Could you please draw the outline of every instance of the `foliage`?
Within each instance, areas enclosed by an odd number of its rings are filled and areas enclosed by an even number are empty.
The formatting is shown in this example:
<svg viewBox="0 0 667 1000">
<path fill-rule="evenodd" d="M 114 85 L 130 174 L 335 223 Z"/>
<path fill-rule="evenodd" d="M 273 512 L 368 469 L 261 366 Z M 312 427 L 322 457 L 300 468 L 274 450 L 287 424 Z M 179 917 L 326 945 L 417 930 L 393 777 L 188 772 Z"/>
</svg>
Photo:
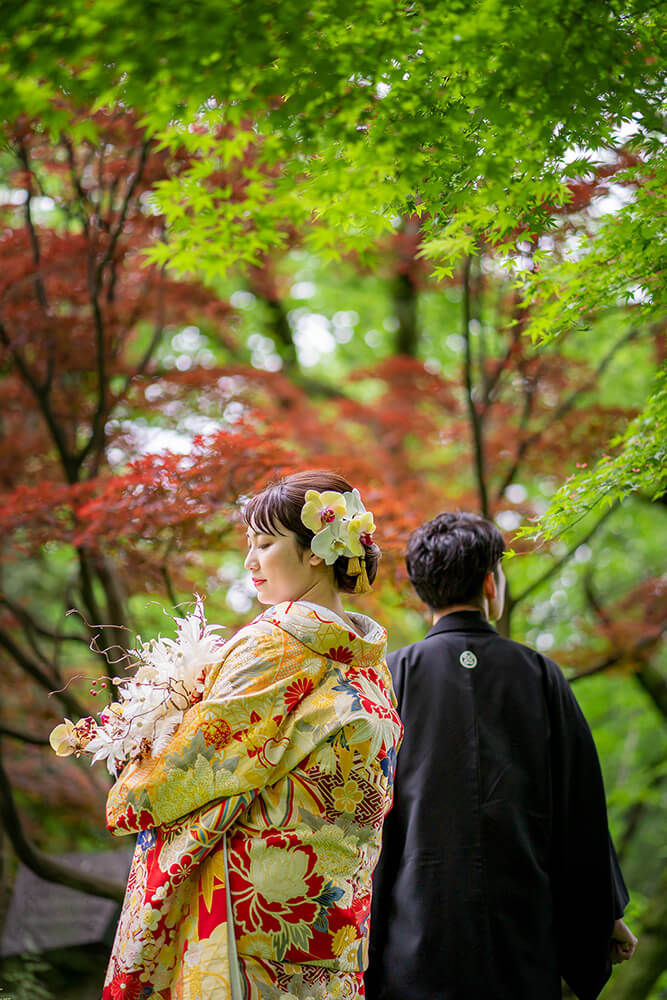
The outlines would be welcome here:
<svg viewBox="0 0 667 1000">
<path fill-rule="evenodd" d="M 84 0 L 74 0 L 66 18 L 54 4 L 4 5 L 0 47 L 4 70 L 0 84 L 0 118 L 9 124 L 38 115 L 52 137 L 67 129 L 76 141 L 95 136 L 95 123 L 71 108 L 122 104 L 135 109 L 161 147 L 183 156 L 182 168 L 153 181 L 151 198 L 168 235 L 146 249 L 154 264 L 205 275 L 209 281 L 240 262 L 261 268 L 266 255 L 293 245 L 295 231 L 311 250 L 327 260 L 347 251 L 374 255 L 379 237 L 391 235 L 396 220 L 415 213 L 422 226 L 422 252 L 434 264 L 436 277 L 451 276 L 459 258 L 478 251 L 480 240 L 508 252 L 552 233 L 565 206 L 576 198 L 576 189 L 616 151 L 627 157 L 628 174 L 618 182 L 634 192 L 629 205 L 599 226 L 592 251 L 528 287 L 544 306 L 532 321 L 536 334 L 568 327 L 621 295 L 656 304 L 661 299 L 662 216 L 652 210 L 664 173 L 664 10 L 647 0 L 582 3 L 577 0 L 543 0 L 509 6 L 501 0 L 395 5 L 387 0 L 268 4 L 263 0 L 220 8 L 209 0 L 184 13 L 181 4 L 99 0 L 92 9 Z"/>
<path fill-rule="evenodd" d="M 667 151 L 660 145 L 648 159 L 632 152 L 632 142 L 623 149 L 621 162 L 626 165 L 611 176 L 617 196 L 626 199 L 617 209 L 597 220 L 580 234 L 576 246 L 569 245 L 567 253 L 553 264 L 554 256 L 545 249 L 535 255 L 535 270 L 525 278 L 526 301 L 538 305 L 532 312 L 526 332 L 536 340 L 549 340 L 588 320 L 590 315 L 628 305 L 637 324 L 660 321 L 665 317 L 664 276 L 667 254 L 665 247 L 661 204 L 667 180 Z M 589 178 L 596 168 L 591 164 Z"/>
<path fill-rule="evenodd" d="M 589 471 L 587 463 L 580 463 L 584 470 L 568 477 L 554 496 L 548 510 L 541 520 L 538 532 L 548 538 L 552 538 L 571 528 L 573 523 L 586 515 L 596 507 L 601 510 L 610 507 L 632 493 L 641 493 L 654 502 L 664 497 L 667 487 L 667 367 L 663 367 L 656 379 L 657 387 L 641 414 L 633 420 L 623 432 L 611 440 L 610 449 L 619 449 L 614 458 L 605 453 Z M 523 535 L 534 536 L 536 532 L 529 528 Z"/>
<path fill-rule="evenodd" d="M 546 200 L 565 191 L 558 160 L 573 147 L 598 148 L 612 140 L 615 128 L 633 115 L 645 131 L 660 127 L 660 12 L 650 3 L 581 4 L 570 0 L 509 7 L 500 1 L 396 6 L 387 0 L 280 4 L 255 3 L 221 9 L 208 0 L 187 13 L 172 1 L 159 5 L 102 0 L 93 8 L 77 0 L 65 19 L 55 5 L 31 3 L 4 12 L 4 69 L 0 106 L 6 119 L 40 113 L 56 134 L 68 121 L 58 91 L 68 92 L 75 101 L 109 104 L 119 99 L 144 113 L 148 124 L 166 142 L 199 154 L 179 186 L 165 180 L 160 201 L 169 214 L 174 240 L 168 256 L 182 268 L 203 267 L 210 258 L 224 267 L 257 251 L 267 251 L 286 239 L 281 219 L 300 224 L 314 212 L 323 224 L 311 231 L 319 249 L 373 242 L 388 227 L 390 215 L 417 208 L 452 246 L 453 257 L 472 245 L 466 228 L 505 239 L 522 217 L 543 230 Z M 224 172 L 233 164 L 241 183 L 241 192 Z"/>
<path fill-rule="evenodd" d="M 664 234 L 664 213 L 659 209 L 667 178 L 666 146 L 659 146 L 647 162 L 624 153 L 631 164 L 613 178 L 630 200 L 579 237 L 579 245 L 556 263 L 544 250 L 535 254 L 535 268 L 523 281 L 526 304 L 533 304 L 526 333 L 547 343 L 577 325 L 590 323 L 598 314 L 627 306 L 635 324 L 651 324 L 655 330 L 664 331 L 666 256 Z M 567 529 L 594 506 L 614 503 L 639 490 L 655 501 L 665 493 L 665 441 L 667 430 L 667 398 L 664 367 L 657 377 L 641 414 L 624 431 L 609 442 L 609 450 L 618 452 L 612 457 L 604 454 L 594 468 L 570 478 L 561 486 L 538 528 L 549 538 Z"/>
<path fill-rule="evenodd" d="M 39 957 L 31 954 L 21 955 L 20 965 L 6 959 L 3 962 L 2 977 L 8 988 L 11 1000 L 53 1000 L 53 993 L 48 989 L 43 980 L 50 973 L 50 966 Z M 3 985 L 3 994 L 5 989 Z"/>
<path fill-rule="evenodd" d="M 94 671 L 85 643 L 132 645 L 132 632 L 92 627 L 109 621 L 144 632 L 161 628 L 160 617 L 145 601 L 154 595 L 175 604 L 202 588 L 216 605 L 216 616 L 232 623 L 247 615 L 250 604 L 237 549 L 238 499 L 283 470 L 317 463 L 339 467 L 364 487 L 364 498 L 376 514 L 384 550 L 384 588 L 368 600 L 370 610 L 393 621 L 392 644 L 411 639 L 423 623 L 409 594 L 398 604 L 392 587 L 405 585 L 400 557 L 409 530 L 446 504 L 487 510 L 511 535 L 524 518 L 540 517 L 565 469 L 596 460 L 614 426 L 623 434 L 651 377 L 654 337 L 629 316 L 584 333 L 573 331 L 537 350 L 522 333 L 528 314 L 488 246 L 447 282 L 430 281 L 421 261 L 419 228 L 409 219 L 378 246 L 372 272 L 355 254 L 334 267 L 309 253 L 294 234 L 295 249 L 218 283 L 218 293 L 140 264 L 142 249 L 162 239 L 163 217 L 145 210 L 148 185 L 156 178 L 180 174 L 187 161 L 146 141 L 132 116 L 119 111 L 95 116 L 103 147 L 63 135 L 53 144 L 37 123 L 17 129 L 4 164 L 12 198 L 5 209 L 3 295 L 0 319 L 3 342 L 3 491 L 0 569 L 4 577 L 0 639 L 13 678 L 27 674 L 43 691 L 63 688 L 72 673 Z M 506 627 L 545 643 L 552 627 L 535 610 L 541 587 L 564 571 L 568 562 L 601 528 L 585 522 L 570 546 L 532 553 L 519 538 L 509 571 L 512 587 Z M 627 577 L 629 631 L 621 644 L 635 670 L 634 646 L 647 629 L 660 629 L 659 612 L 632 620 L 645 595 L 632 589 L 660 572 L 641 545 Z M 620 636 L 576 628 L 553 639 L 575 673 L 596 658 L 616 656 Z M 11 703 L 52 725 L 59 712 L 19 685 Z M 628 364 L 647 373 L 643 383 L 628 386 L 623 406 L 615 389 Z M 16 771 L 27 796 L 40 754 L 35 748 Z M 57 696 L 69 713 L 86 714 L 75 686 Z M 412 344 L 422 357 L 396 356 L 398 344 Z M 63 613 L 74 605 L 83 617 L 64 624 Z M 603 604 L 623 599 L 623 591 L 600 599 Z"/>
<path fill-rule="evenodd" d="M 104 788 L 77 764 L 46 766 L 40 741 L 62 712 L 94 708 L 70 678 L 98 670 L 87 644 L 129 646 L 137 629 L 148 635 L 163 627 L 153 600 L 178 604 L 199 588 L 209 593 L 209 615 L 231 625 L 248 617 L 253 602 L 242 575 L 237 533 L 239 500 L 273 475 L 312 464 L 339 467 L 361 490 L 378 523 L 384 579 L 363 607 L 391 625 L 392 646 L 423 634 L 425 617 L 407 588 L 400 555 L 411 527 L 445 506 L 480 509 L 497 520 L 518 554 L 507 566 L 510 601 L 501 628 L 554 655 L 577 681 L 605 749 L 615 833 L 629 843 L 633 886 L 651 894 L 658 874 L 646 860 L 662 807 L 661 762 L 652 756 L 650 735 L 667 712 L 659 638 L 664 628 L 659 556 L 663 526 L 664 373 L 664 243 L 658 201 L 664 175 L 664 11 L 647 0 L 438 3 L 307 3 L 176 6 L 173 1 L 73 0 L 65 13 L 53 3 L 0 4 L 0 118 L 3 123 L 0 256 L 0 538 L 0 653 L 6 680 L 4 733 L 13 717 L 30 719 L 14 739 L 37 741 L 6 757 L 30 834 L 52 847 L 100 835 L 84 816 L 100 809 Z M 541 518 L 546 534 L 537 548 L 514 531 Z"/>
</svg>

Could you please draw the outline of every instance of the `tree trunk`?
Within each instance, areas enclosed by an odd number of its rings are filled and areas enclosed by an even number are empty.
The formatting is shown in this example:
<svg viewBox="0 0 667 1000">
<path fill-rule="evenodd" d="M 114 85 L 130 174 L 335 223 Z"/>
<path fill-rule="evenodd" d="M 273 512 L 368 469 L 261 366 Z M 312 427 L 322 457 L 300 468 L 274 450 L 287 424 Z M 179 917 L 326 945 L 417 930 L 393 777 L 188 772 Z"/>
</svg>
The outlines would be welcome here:
<svg viewBox="0 0 667 1000">
<path fill-rule="evenodd" d="M 87 874 L 41 851 L 28 840 L 23 829 L 13 797 L 10 781 L 0 760 L 0 820 L 18 858 L 28 868 L 41 878 L 64 885 L 77 890 L 121 902 L 125 893 L 125 886 L 103 877 Z"/>
<path fill-rule="evenodd" d="M 419 338 L 417 318 L 417 294 L 412 281 L 409 275 L 400 273 L 395 277 L 393 289 L 393 304 L 399 324 L 396 341 L 396 353 L 404 356 L 417 357 Z"/>
<path fill-rule="evenodd" d="M 655 706 L 661 713 L 667 719 L 667 679 L 655 663 L 647 661 L 643 663 L 640 669 L 636 672 L 635 677 L 640 685 L 652 700 Z"/>
</svg>

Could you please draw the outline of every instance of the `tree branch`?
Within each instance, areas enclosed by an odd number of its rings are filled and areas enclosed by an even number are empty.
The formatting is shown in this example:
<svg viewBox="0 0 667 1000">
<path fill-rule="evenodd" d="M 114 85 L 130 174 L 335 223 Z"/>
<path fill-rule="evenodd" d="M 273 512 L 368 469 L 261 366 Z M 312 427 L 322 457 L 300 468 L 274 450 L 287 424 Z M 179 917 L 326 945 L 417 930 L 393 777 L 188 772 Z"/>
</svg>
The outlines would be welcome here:
<svg viewBox="0 0 667 1000">
<path fill-rule="evenodd" d="M 408 273 L 399 273 L 393 279 L 393 303 L 399 323 L 396 339 L 396 353 L 413 358 L 417 356 L 419 340 L 419 333 L 417 319 L 417 296 L 414 285 Z"/>
<path fill-rule="evenodd" d="M 107 649 L 120 644 L 124 650 L 128 647 L 123 643 L 117 643 L 108 631 L 108 627 L 101 624 L 105 618 L 97 601 L 94 590 L 93 577 L 89 554 L 81 547 L 77 550 L 80 572 L 79 576 L 81 592 L 87 611 L 88 620 L 86 624 L 93 636 L 97 630 L 102 639 L 103 647 Z M 108 663 L 109 671 L 114 673 L 114 664 Z M 120 619 L 116 624 L 122 626 L 122 613 Z M 110 595 L 106 594 L 108 600 Z M 112 601 L 110 606 L 114 606 Z"/>
<path fill-rule="evenodd" d="M 164 333 L 165 318 L 164 299 L 164 281 L 165 265 L 159 270 L 159 279 L 157 293 L 157 313 L 150 342 L 134 371 L 126 376 L 122 390 L 116 398 L 116 404 L 127 395 L 134 379 L 145 372 L 157 348 Z M 134 316 L 129 322 L 134 325 Z M 140 306 L 136 306 L 138 314 Z"/>
<path fill-rule="evenodd" d="M 101 877 L 82 873 L 77 869 L 50 856 L 33 845 L 25 835 L 15 803 L 9 778 L 0 759 L 0 812 L 5 830 L 19 860 L 39 877 L 46 880 L 67 886 L 73 889 L 119 902 L 124 899 L 125 887 L 120 884 Z"/>
<path fill-rule="evenodd" d="M 42 738 L 33 736 L 3 725 L 0 725 L 0 736 L 6 736 L 21 742 L 39 746 L 49 746 L 49 738 Z"/>
<path fill-rule="evenodd" d="M 648 808 L 648 804 L 644 793 L 641 798 L 632 804 L 626 811 L 624 816 L 625 824 L 621 835 L 616 842 L 616 849 L 619 861 L 622 861 L 631 843 Z M 650 793 L 657 791 L 667 777 L 662 770 L 656 770 L 649 783 L 647 789 Z M 661 768 L 665 760 L 664 756 L 653 765 L 656 769 Z"/>
<path fill-rule="evenodd" d="M 48 387 L 41 386 L 32 374 L 19 352 L 14 348 L 4 325 L 0 322 L 0 339 L 8 349 L 23 379 L 34 395 L 57 450 L 61 461 L 67 482 L 71 485 L 77 482 L 78 476 L 78 468 L 73 456 L 69 452 L 65 439 L 51 409 L 48 396 Z"/>
<path fill-rule="evenodd" d="M 24 207 L 25 224 L 28 231 L 33 252 L 33 258 L 36 269 L 34 280 L 35 288 L 38 300 L 44 312 L 48 312 L 48 302 L 45 290 L 39 270 L 41 257 L 39 242 L 32 217 L 32 191 L 30 183 L 28 183 L 26 200 Z M 27 148 L 23 141 L 18 141 L 18 157 L 26 173 L 34 177 L 34 173 L 30 164 Z"/>
<path fill-rule="evenodd" d="M 0 646 L 6 650 L 19 667 L 49 693 L 54 692 L 54 696 L 58 698 L 70 713 L 82 717 L 88 714 L 84 706 L 67 690 L 56 691 L 59 685 L 59 681 L 49 676 L 35 659 L 26 652 L 12 637 L 6 630 L 0 628 Z"/>
<path fill-rule="evenodd" d="M 473 361 L 470 326 L 471 314 L 471 278 L 472 258 L 470 254 L 466 259 L 463 270 L 463 334 L 465 342 L 464 377 L 467 407 L 473 440 L 475 473 L 481 513 L 488 518 L 489 514 L 488 494 L 485 477 L 485 465 L 483 435 L 480 417 L 477 411 L 474 397 L 473 370 Z"/>
<path fill-rule="evenodd" d="M 107 607 L 107 619 L 119 625 L 126 625 L 125 603 L 118 574 L 112 566 L 108 557 L 101 555 L 95 561 L 96 574 L 104 590 Z M 125 649 L 128 649 L 127 643 L 121 639 L 115 643 Z M 121 629 L 120 636 L 125 632 Z"/>
<path fill-rule="evenodd" d="M 523 600 L 531 594 L 559 572 L 563 565 L 569 561 L 580 546 L 587 543 L 596 533 L 608 518 L 620 505 L 616 501 L 599 519 L 596 523 L 583 538 L 579 539 L 570 549 L 547 570 L 539 577 L 525 588 L 513 601 L 513 606 Z"/>
<path fill-rule="evenodd" d="M 499 500 L 513 480 L 527 451 L 539 442 L 545 432 L 550 425 L 562 419 L 576 404 L 583 394 L 594 386 L 609 365 L 620 348 L 638 336 L 640 330 L 632 328 L 613 345 L 588 379 L 574 390 L 556 409 L 549 417 L 548 423 L 538 430 L 520 441 L 514 460 L 496 494 Z"/>
<path fill-rule="evenodd" d="M 663 717 L 667 719 L 667 680 L 660 670 L 653 664 L 646 661 L 634 675 L 638 683 L 650 698 Z M 660 634 L 655 641 L 659 640 L 664 633 L 667 623 L 661 627 Z"/>
<path fill-rule="evenodd" d="M 93 415 L 91 433 L 87 442 L 76 455 L 76 462 L 79 469 L 94 448 L 101 448 L 104 440 L 104 423 L 106 418 L 108 390 L 104 333 L 104 322 L 99 300 L 106 268 L 112 260 L 119 239 L 124 226 L 131 201 L 144 169 L 150 143 L 148 139 L 142 145 L 137 166 L 122 203 L 117 224 L 111 234 L 106 251 L 91 280 L 90 292 L 95 331 L 97 371 L 97 404 Z"/>
<path fill-rule="evenodd" d="M 47 628 L 39 624 L 29 612 L 23 607 L 10 600 L 5 594 L 0 596 L 0 603 L 6 606 L 17 619 L 23 623 L 26 628 L 38 634 L 55 641 L 70 641 L 82 643 L 88 646 L 88 642 L 85 637 L 79 634 L 61 632 Z"/>
<path fill-rule="evenodd" d="M 176 594 L 174 590 L 167 562 L 166 556 L 160 568 L 160 571 L 164 582 L 167 595 L 173 607 L 177 607 L 179 602 L 178 602 Z"/>
<path fill-rule="evenodd" d="M 88 215 L 84 207 L 89 201 L 76 170 L 76 165 L 73 145 L 67 136 L 63 134 L 61 137 L 61 142 L 66 151 L 71 181 L 80 203 L 80 211 L 76 214 L 82 225 L 87 239 L 89 239 L 90 229 Z"/>
<path fill-rule="evenodd" d="M 585 668 L 570 676 L 568 680 L 571 684 L 583 678 L 593 676 L 621 663 L 628 658 L 635 657 L 660 642 L 667 627 L 667 622 L 658 628 L 657 633 L 642 637 L 630 650 L 619 650 L 593 666 Z M 646 684 L 645 671 L 649 664 L 644 663 L 640 669 L 634 673 L 643 688 L 650 694 L 662 714 L 667 718 L 667 683 L 658 670 L 653 669 L 654 673 Z"/>
<path fill-rule="evenodd" d="M 111 234 L 106 253 L 97 270 L 94 294 L 99 294 L 105 269 L 112 259 L 119 238 L 122 232 L 132 198 L 143 173 L 149 150 L 152 140 L 145 140 L 141 147 L 136 170 L 129 185 L 122 203 L 117 225 Z"/>
<path fill-rule="evenodd" d="M 484 379 L 484 398 L 481 412 L 485 416 L 491 404 L 493 394 L 504 372 L 509 366 L 516 352 L 517 346 L 521 340 L 523 332 L 527 310 L 521 306 L 521 298 L 517 291 L 513 297 L 513 306 L 511 316 L 512 321 L 509 344 L 504 355 L 496 362 L 492 374 Z M 499 315 L 498 326 L 502 327 L 502 315 Z"/>
</svg>

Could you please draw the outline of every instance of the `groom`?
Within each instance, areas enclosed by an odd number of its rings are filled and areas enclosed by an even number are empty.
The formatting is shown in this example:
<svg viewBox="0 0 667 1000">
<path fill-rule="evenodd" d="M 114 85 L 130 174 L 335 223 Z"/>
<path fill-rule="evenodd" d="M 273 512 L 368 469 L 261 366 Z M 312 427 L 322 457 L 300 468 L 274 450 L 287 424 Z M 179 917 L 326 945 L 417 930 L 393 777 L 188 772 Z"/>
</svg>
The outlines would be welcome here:
<svg viewBox="0 0 667 1000">
<path fill-rule="evenodd" d="M 417 530 L 409 540 L 406 561 L 412 585 L 433 612 L 433 626 L 424 640 L 393 653 L 388 660 L 406 733 L 397 766 L 394 805 L 385 825 L 382 856 L 374 877 L 370 962 L 365 978 L 368 1000 L 561 1000 L 561 975 L 580 1000 L 594 1000 L 609 977 L 611 962 L 630 958 L 637 941 L 621 919 L 628 897 L 608 833 L 604 789 L 592 735 L 565 678 L 553 660 L 499 635 L 487 620 L 501 616 L 506 583 L 500 563 L 505 545 L 495 525 L 472 513 L 443 513 Z"/>
</svg>

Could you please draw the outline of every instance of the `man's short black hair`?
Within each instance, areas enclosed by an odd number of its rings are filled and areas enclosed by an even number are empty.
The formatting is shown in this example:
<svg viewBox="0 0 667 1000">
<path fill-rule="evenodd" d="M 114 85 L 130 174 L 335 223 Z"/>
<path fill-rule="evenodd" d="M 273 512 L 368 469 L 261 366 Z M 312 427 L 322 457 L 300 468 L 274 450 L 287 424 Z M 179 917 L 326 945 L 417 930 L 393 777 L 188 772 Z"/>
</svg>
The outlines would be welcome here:
<svg viewBox="0 0 667 1000">
<path fill-rule="evenodd" d="M 414 531 L 409 540 L 406 555 L 406 564 L 409 577 L 417 594 L 434 611 L 453 605 L 476 602 L 481 597 L 484 579 L 488 573 L 495 570 L 505 550 L 503 536 L 494 524 L 477 514 L 465 512 L 449 513 L 443 512 Z"/>
</svg>

